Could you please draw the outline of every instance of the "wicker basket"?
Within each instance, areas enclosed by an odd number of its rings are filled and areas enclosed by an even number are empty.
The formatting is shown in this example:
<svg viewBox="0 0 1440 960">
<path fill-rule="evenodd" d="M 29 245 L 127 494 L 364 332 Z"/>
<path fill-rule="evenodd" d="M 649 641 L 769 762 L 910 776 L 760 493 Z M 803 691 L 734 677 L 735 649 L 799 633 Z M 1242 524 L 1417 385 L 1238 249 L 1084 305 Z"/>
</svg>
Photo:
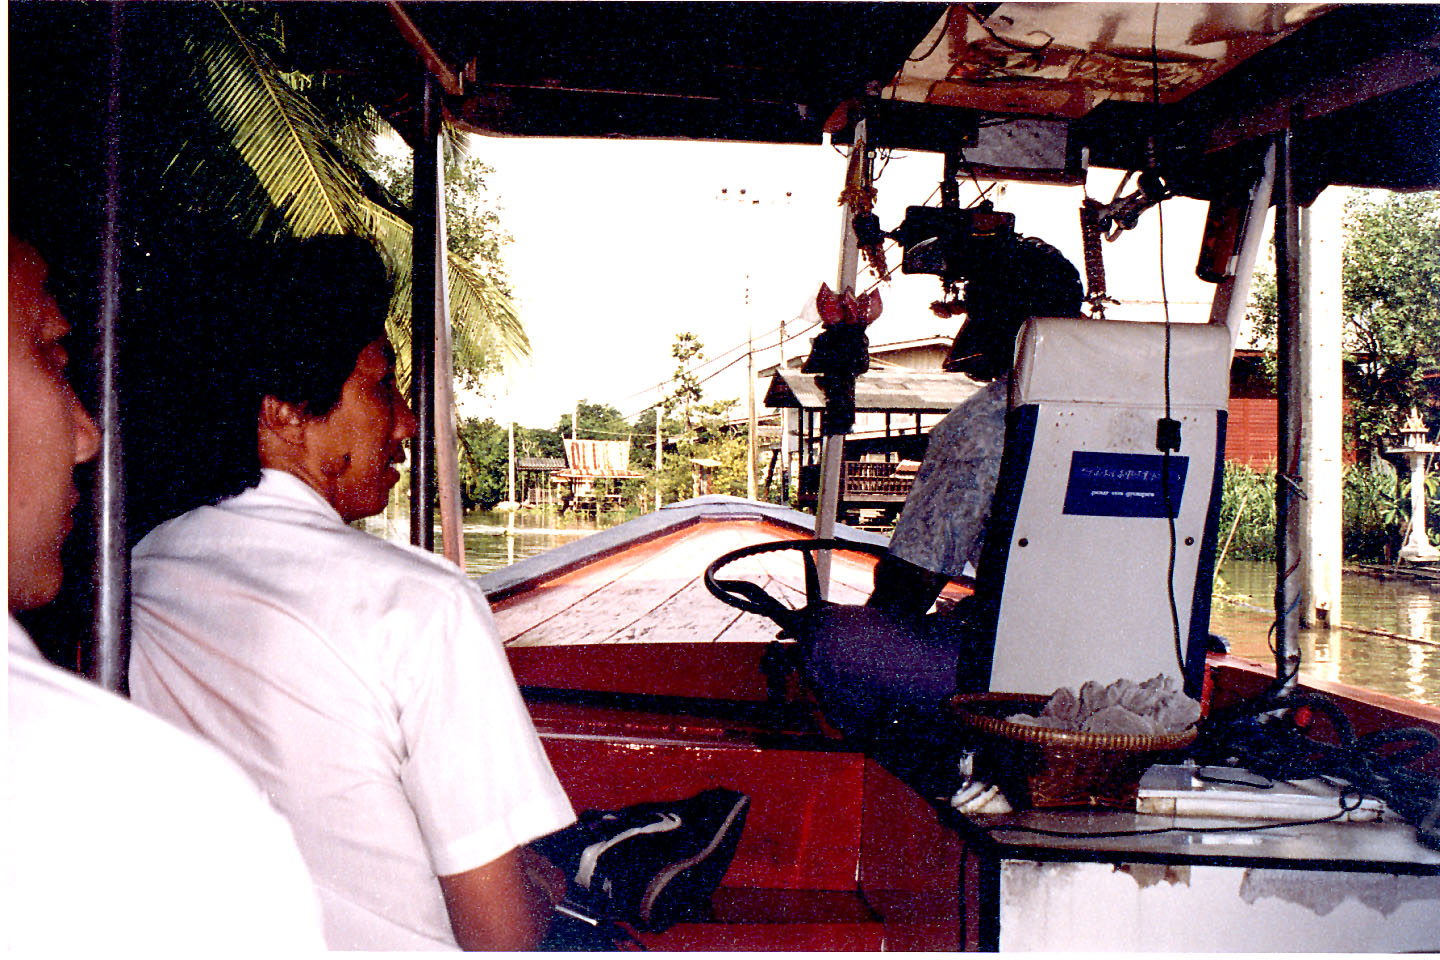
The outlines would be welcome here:
<svg viewBox="0 0 1440 960">
<path fill-rule="evenodd" d="M 1132 808 L 1142 772 L 1169 752 L 1185 748 L 1197 737 L 1194 729 L 1175 734 L 1147 736 L 1074 732 L 1017 724 L 1003 718 L 1019 713 L 1038 714 L 1050 698 L 1043 695 L 990 693 L 958 695 L 952 702 L 960 722 L 981 734 L 976 769 L 992 779 L 1016 808 L 1035 807 L 1086 806 Z"/>
</svg>

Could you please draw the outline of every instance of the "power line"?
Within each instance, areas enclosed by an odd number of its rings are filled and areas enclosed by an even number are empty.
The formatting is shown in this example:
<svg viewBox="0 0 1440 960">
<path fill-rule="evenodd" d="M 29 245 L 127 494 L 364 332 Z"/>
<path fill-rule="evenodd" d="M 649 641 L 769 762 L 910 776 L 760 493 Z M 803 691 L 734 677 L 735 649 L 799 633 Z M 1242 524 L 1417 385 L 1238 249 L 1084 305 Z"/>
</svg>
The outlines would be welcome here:
<svg viewBox="0 0 1440 960">
<path fill-rule="evenodd" d="M 750 349 L 749 343 L 743 343 L 697 365 L 692 372 L 698 372 L 724 360 L 731 354 L 736 354 L 722 365 L 699 379 L 698 383 L 705 383 L 732 367 L 747 355 Z M 753 348 L 756 352 L 775 349 L 808 333 L 818 325 L 816 321 L 792 334 L 787 334 L 784 341 L 777 340 L 772 343 L 759 344 Z M 623 403 L 652 391 L 660 391 L 677 382 L 675 377 L 670 377 L 662 381 L 640 388 L 620 398 L 618 403 Z M 784 324 L 775 327 L 760 335 L 764 338 L 778 333 Z M 801 318 L 797 316 L 787 323 Z"/>
<path fill-rule="evenodd" d="M 742 353 L 723 366 L 697 381 L 697 385 L 706 383 L 744 359 L 747 355 Z M 787 343 L 805 335 L 819 325 L 819 321 L 815 321 L 793 334 L 787 335 L 783 343 Z M 636 418 L 657 404 L 651 403 L 641 408 L 635 413 L 624 418 L 628 420 Z M 778 341 L 773 344 L 767 345 L 756 350 L 766 350 L 781 346 L 783 341 Z M 676 379 L 672 378 L 657 385 L 655 389 L 662 389 L 669 384 L 674 383 Z M 637 391 L 632 397 L 643 391 Z M 778 332 L 778 328 L 770 332 Z"/>
</svg>

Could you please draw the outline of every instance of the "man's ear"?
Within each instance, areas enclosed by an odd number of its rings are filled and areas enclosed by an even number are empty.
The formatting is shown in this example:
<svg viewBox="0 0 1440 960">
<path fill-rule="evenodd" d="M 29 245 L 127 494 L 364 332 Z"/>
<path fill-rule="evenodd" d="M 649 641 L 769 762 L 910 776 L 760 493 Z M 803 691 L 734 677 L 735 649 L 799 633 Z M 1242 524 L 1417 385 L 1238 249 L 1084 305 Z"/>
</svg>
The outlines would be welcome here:
<svg viewBox="0 0 1440 960">
<path fill-rule="evenodd" d="M 308 418 L 302 406 L 297 405 L 268 395 L 263 398 L 260 409 L 258 424 L 261 435 L 268 434 L 285 443 L 299 445 L 304 442 L 304 431 Z"/>
</svg>

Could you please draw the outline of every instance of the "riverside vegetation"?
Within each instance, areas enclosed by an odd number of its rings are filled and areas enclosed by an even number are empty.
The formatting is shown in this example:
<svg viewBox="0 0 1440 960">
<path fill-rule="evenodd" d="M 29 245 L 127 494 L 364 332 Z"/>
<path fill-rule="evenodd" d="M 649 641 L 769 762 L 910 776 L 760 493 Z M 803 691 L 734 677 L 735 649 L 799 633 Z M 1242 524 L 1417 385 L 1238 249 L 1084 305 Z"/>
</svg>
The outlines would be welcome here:
<svg viewBox="0 0 1440 960">
<path fill-rule="evenodd" d="M 1342 471 L 1342 535 L 1344 559 L 1353 561 L 1390 562 L 1408 531 L 1409 479 L 1384 469 L 1349 464 Z M 1237 463 L 1225 463 L 1224 486 L 1219 524 L 1219 543 L 1226 559 L 1273 560 L 1275 555 L 1275 469 L 1256 470 Z M 1435 501 L 1436 487 L 1440 487 L 1440 477 L 1434 474 L 1427 475 L 1427 528 L 1433 542 L 1440 514 Z"/>
</svg>

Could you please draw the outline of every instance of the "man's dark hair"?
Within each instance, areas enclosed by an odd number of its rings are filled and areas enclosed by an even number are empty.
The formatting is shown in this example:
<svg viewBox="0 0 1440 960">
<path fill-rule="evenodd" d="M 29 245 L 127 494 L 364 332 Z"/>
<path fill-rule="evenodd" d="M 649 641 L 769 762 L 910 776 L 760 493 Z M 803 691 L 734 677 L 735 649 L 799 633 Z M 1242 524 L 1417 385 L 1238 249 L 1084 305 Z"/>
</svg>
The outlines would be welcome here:
<svg viewBox="0 0 1440 960">
<path fill-rule="evenodd" d="M 334 408 L 363 348 L 383 335 L 393 289 L 387 265 L 371 243 L 353 236 L 321 236 L 277 244 L 258 261 L 256 274 L 246 279 L 253 285 L 253 323 L 246 336 L 253 345 L 246 382 L 258 416 L 258 401 L 268 395 L 301 407 L 312 416 L 324 416 Z"/>
<path fill-rule="evenodd" d="M 156 524 L 196 506 L 226 499 L 259 482 L 258 415 L 266 394 L 296 405 L 315 417 L 332 412 L 363 348 L 383 335 L 393 287 L 386 264 L 370 242 L 351 236 L 322 236 L 305 240 L 237 246 L 231 238 L 191 250 L 153 295 L 155 317 L 149 318 L 148 336 L 137 346 L 130 374 L 126 448 L 148 468 L 131 478 L 127 490 L 131 537 L 136 540 Z"/>
<path fill-rule="evenodd" d="M 992 380 L 1008 371 L 1012 365 L 1015 341 L 1023 321 L 1035 316 L 1079 317 L 1084 294 L 1076 268 L 1054 247 L 1034 237 L 1017 237 L 1014 243 L 1003 245 L 985 266 L 975 269 L 965 287 L 966 320 L 956 335 L 944 369 L 958 371 L 978 380 Z"/>
</svg>

